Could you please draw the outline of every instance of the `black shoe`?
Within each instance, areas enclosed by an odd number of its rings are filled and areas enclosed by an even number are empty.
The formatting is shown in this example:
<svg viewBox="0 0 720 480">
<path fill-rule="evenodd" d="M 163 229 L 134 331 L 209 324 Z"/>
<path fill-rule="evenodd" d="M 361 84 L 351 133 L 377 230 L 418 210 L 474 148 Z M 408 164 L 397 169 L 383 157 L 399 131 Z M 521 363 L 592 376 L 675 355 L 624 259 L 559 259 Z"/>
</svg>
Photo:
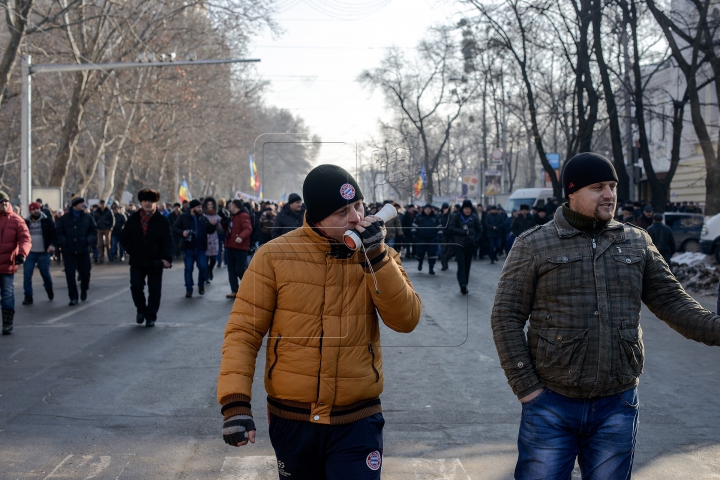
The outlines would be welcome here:
<svg viewBox="0 0 720 480">
<path fill-rule="evenodd" d="M 192 291 L 187 291 L 185 295 L 185 298 L 191 298 L 192 296 Z"/>
<path fill-rule="evenodd" d="M 78 304 L 78 300 L 76 299 L 71 299 L 69 303 L 69 306 L 77 306 Z"/>
<path fill-rule="evenodd" d="M 214 279 L 213 272 L 211 271 L 209 272 L 208 273 L 208 280 L 210 280 L 210 281 Z"/>
<path fill-rule="evenodd" d="M 207 278 L 209 279 L 206 279 L 205 284 L 207 285 L 211 284 L 211 279 Z"/>
<path fill-rule="evenodd" d="M 141 324 L 145 322 L 145 319 L 143 315 L 141 314 L 137 314 L 136 317 L 136 322 L 137 324 Z"/>
<path fill-rule="evenodd" d="M 200 295 L 204 295 L 205 291 L 205 290 L 204 286 L 199 286 L 198 288 L 198 292 Z"/>
<path fill-rule="evenodd" d="M 13 329 L 14 310 L 2 310 L 2 335 L 10 335 Z"/>
<path fill-rule="evenodd" d="M 81 291 L 80 300 L 84 302 L 87 300 L 87 290 L 83 290 Z"/>
<path fill-rule="evenodd" d="M 462 294 L 464 295 L 468 293 L 467 287 L 465 285 L 461 285 L 460 288 Z"/>
<path fill-rule="evenodd" d="M 435 275 L 434 269 L 433 266 L 430 266 L 429 270 L 429 274 L 431 275 Z"/>
<path fill-rule="evenodd" d="M 227 297 L 225 298 L 232 299 L 236 298 L 237 293 L 236 292 L 232 292 L 234 293 L 231 293 L 225 296 Z"/>
<path fill-rule="evenodd" d="M 422 271 L 423 263 L 421 260 L 418 264 L 418 271 Z"/>
<path fill-rule="evenodd" d="M 54 292 L 52 288 L 46 288 L 46 292 L 49 300 L 52 301 L 54 298 Z"/>
<path fill-rule="evenodd" d="M 150 320 L 149 318 L 146 322 L 145 327 L 147 328 L 154 327 L 155 323 L 155 320 Z"/>
<path fill-rule="evenodd" d="M 24 305 L 28 305 L 33 304 L 33 298 L 32 296 L 28 296 L 26 295 L 22 303 Z"/>
</svg>

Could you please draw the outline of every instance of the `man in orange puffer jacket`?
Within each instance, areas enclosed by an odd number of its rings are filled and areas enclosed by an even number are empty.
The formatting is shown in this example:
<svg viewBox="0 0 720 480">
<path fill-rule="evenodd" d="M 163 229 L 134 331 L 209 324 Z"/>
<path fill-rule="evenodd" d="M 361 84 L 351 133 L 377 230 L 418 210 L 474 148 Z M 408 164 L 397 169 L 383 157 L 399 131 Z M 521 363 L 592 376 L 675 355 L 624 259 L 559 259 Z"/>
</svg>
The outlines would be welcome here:
<svg viewBox="0 0 720 480">
<path fill-rule="evenodd" d="M 264 375 L 271 441 L 276 453 L 281 478 L 318 480 L 325 479 L 380 479 L 382 458 L 382 430 L 384 423 L 379 396 L 383 390 L 382 353 L 380 342 L 379 319 L 396 332 L 411 332 L 419 322 L 422 304 L 401 265 L 398 253 L 384 243 L 385 229 L 382 218 L 364 215 L 363 196 L 354 178 L 347 171 L 332 165 L 321 165 L 310 172 L 304 181 L 303 194 L 307 208 L 303 226 L 266 243 L 256 253 L 242 280 L 226 329 L 217 393 L 224 419 L 223 434 L 225 442 L 236 447 L 255 441 L 255 428 L 250 404 L 256 358 L 264 336 L 268 335 Z M 360 233 L 364 246 L 353 252 L 341 241 L 345 230 L 354 228 Z"/>
<path fill-rule="evenodd" d="M 23 218 L 13 212 L 9 196 L 4 192 L 0 190 L 0 307 L 2 311 L 2 335 L 8 335 L 13 331 L 14 310 L 14 275 L 29 253 L 31 248 L 31 237 L 27 226 Z"/>
</svg>

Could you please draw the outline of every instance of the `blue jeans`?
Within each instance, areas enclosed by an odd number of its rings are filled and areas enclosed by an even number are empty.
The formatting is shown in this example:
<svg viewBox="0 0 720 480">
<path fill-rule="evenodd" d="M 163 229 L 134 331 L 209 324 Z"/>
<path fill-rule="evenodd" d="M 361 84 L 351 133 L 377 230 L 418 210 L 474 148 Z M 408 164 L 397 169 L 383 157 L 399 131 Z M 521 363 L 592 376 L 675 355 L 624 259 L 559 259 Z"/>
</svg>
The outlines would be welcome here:
<svg viewBox="0 0 720 480">
<path fill-rule="evenodd" d="M 14 274 L 0 274 L 0 308 L 3 310 L 10 310 L 14 311 Z"/>
<path fill-rule="evenodd" d="M 32 297 L 33 295 L 32 281 L 35 265 L 37 265 L 44 283 L 42 284 L 46 290 L 53 288 L 53 285 L 50 273 L 50 254 L 48 253 L 30 252 L 25 260 L 23 267 L 24 295 Z"/>
<path fill-rule="evenodd" d="M 503 247 L 503 238 L 499 237 L 488 237 L 489 249 L 489 253 L 491 261 L 498 261 L 497 255 L 502 251 Z"/>
<path fill-rule="evenodd" d="M 194 265 L 196 262 L 199 270 L 198 282 L 198 286 L 204 286 L 207 274 L 207 260 L 206 251 L 200 250 L 188 249 L 183 252 L 184 262 L 185 267 L 184 272 L 186 290 L 191 292 L 193 288 L 193 273 Z"/>
<path fill-rule="evenodd" d="M 110 261 L 113 261 L 117 257 L 124 257 L 125 251 L 123 247 L 119 241 L 119 237 L 115 235 L 111 235 L 111 248 L 109 258 Z M 119 250 L 119 256 L 118 253 L 118 248 Z"/>
<path fill-rule="evenodd" d="M 570 480 L 576 457 L 584 480 L 610 479 L 615 480 L 629 479 L 631 475 L 638 421 L 639 402 L 636 388 L 620 394 L 592 399 L 578 399 L 567 397 L 546 389 L 540 395 L 522 406 L 522 417 L 518 439 L 519 456 L 515 471 L 515 479 L 545 479 Z"/>
</svg>

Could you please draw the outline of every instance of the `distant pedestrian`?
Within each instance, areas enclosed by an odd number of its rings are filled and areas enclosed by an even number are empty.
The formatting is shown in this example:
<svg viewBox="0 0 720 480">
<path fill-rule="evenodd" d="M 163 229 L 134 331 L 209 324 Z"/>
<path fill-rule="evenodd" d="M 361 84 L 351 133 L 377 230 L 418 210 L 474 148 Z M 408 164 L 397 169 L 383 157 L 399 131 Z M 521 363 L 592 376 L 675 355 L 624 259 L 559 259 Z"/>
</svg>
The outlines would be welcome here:
<svg viewBox="0 0 720 480">
<path fill-rule="evenodd" d="M 229 221 L 226 235 L 227 263 L 227 267 L 231 293 L 227 295 L 227 298 L 235 298 L 239 287 L 239 281 L 244 275 L 248 261 L 248 254 L 250 247 L 250 239 L 252 235 L 253 229 L 249 212 L 241 200 L 233 200 L 230 204 L 230 211 L 232 216 Z"/>
<path fill-rule="evenodd" d="M 4 191 L 0 191 L 0 242 L 0 306 L 2 317 L 2 335 L 9 335 L 13 329 L 15 309 L 14 288 L 14 274 L 18 271 L 18 266 L 23 264 L 31 249 L 31 238 L 27 225 L 21 216 L 14 213 L 11 205 L 9 196 Z"/>
<path fill-rule="evenodd" d="M 219 236 L 218 232 L 222 230 L 222 228 L 216 228 L 214 232 L 207 234 L 207 245 L 206 254 L 208 262 L 207 277 L 207 283 L 210 283 L 214 278 L 213 272 L 215 267 L 218 262 L 218 257 L 220 252 L 219 245 Z M 206 197 L 203 201 L 203 205 L 204 217 L 219 227 L 221 219 L 217 212 L 217 205 L 215 199 L 212 197 Z"/>
<path fill-rule="evenodd" d="M 618 177 L 612 162 L 599 154 L 582 153 L 569 160 L 564 166 L 562 182 L 568 201 L 556 213 L 553 224 L 526 232 L 518 238 L 504 266 L 497 288 L 491 319 L 494 339 L 500 362 L 510 386 L 523 407 L 518 436 L 518 458 L 515 470 L 515 479 L 570 479 L 577 461 L 584 479 L 630 479 L 638 429 L 639 398 L 637 389 L 646 356 L 640 319 L 641 306 L 644 302 L 654 315 L 687 338 L 710 345 L 720 345 L 720 317 L 703 308 L 687 294 L 669 270 L 647 232 L 631 224 L 622 224 L 613 220 L 616 205 Z"/>
<path fill-rule="evenodd" d="M 65 273 L 70 301 L 69 305 L 74 306 L 78 304 L 78 292 L 76 280 L 76 272 L 80 274 L 80 293 L 79 297 L 81 301 L 86 301 L 90 282 L 91 265 L 90 254 L 93 248 L 97 243 L 97 228 L 92 216 L 85 211 L 84 199 L 80 197 L 73 197 L 70 209 L 58 220 L 57 231 L 58 245 L 62 248 Z"/>
<path fill-rule="evenodd" d="M 457 279 L 462 295 L 468 294 L 467 286 L 469 283 L 469 276 L 472 259 L 472 254 L 482 235 L 483 228 L 470 200 L 467 199 L 463 201 L 462 206 L 459 211 L 453 214 L 450 218 L 447 230 L 452 236 L 455 247 L 455 254 L 458 267 L 457 274 Z"/>
<path fill-rule="evenodd" d="M 172 228 L 175 224 L 177 220 L 183 212 L 182 212 L 180 203 L 175 203 L 172 210 L 167 217 L 169 222 L 171 226 L 171 230 L 173 241 L 173 258 L 178 258 L 181 252 L 181 245 L 182 237 L 173 232 Z"/>
<path fill-rule="evenodd" d="M 33 297 L 32 278 L 36 264 L 43 280 L 43 285 L 49 300 L 54 300 L 53 284 L 50 272 L 50 257 L 54 250 L 54 246 L 57 242 L 56 230 L 54 222 L 42 212 L 41 204 L 34 202 L 29 205 L 30 216 L 25 221 L 31 237 L 32 245 L 30 252 L 25 260 L 23 267 L 24 279 L 24 296 L 23 305 L 33 304 Z"/>
<path fill-rule="evenodd" d="M 130 281 L 132 298 L 136 309 L 136 323 L 141 325 L 144 321 L 146 327 L 153 327 L 156 321 L 161 299 L 163 270 L 171 267 L 172 259 L 172 238 L 168 219 L 156 209 L 160 196 L 159 192 L 151 189 L 143 189 L 138 194 L 138 199 L 141 203 L 142 208 L 130 216 L 121 234 L 120 241 L 130 256 Z M 147 280 L 148 294 L 147 301 L 143 291 Z"/>
<path fill-rule="evenodd" d="M 537 214 L 535 218 L 536 224 L 539 225 L 544 225 L 547 223 L 549 223 L 550 219 L 547 215 L 546 211 L 544 207 L 538 207 L 537 210 Z"/>
<path fill-rule="evenodd" d="M 303 203 L 301 197 L 295 193 L 291 193 L 288 198 L 288 203 L 283 206 L 280 212 L 276 215 L 273 226 L 272 237 L 273 239 L 279 236 L 299 228 L 303 226 L 304 212 Z M 249 210 L 247 214 L 252 214 Z"/>
<path fill-rule="evenodd" d="M 529 212 L 529 206 L 523 203 L 519 208 L 519 212 L 517 216 L 513 218 L 510 228 L 512 235 L 516 238 L 526 231 L 538 225 L 535 219 Z"/>
<path fill-rule="evenodd" d="M 207 273 L 207 234 L 215 231 L 217 222 L 209 221 L 203 214 L 201 202 L 194 198 L 189 204 L 188 212 L 181 215 L 173 226 L 173 231 L 183 239 L 182 244 L 184 263 L 186 298 L 191 298 L 193 293 L 193 274 L 194 266 L 196 263 L 199 271 L 198 278 L 198 293 L 204 296 Z"/>
<path fill-rule="evenodd" d="M 414 204 L 410 204 L 405 206 L 405 212 L 401 221 L 403 233 L 403 244 L 406 249 L 405 259 L 411 259 L 416 257 L 416 248 L 412 231 L 412 224 L 417 213 Z M 403 253 L 400 250 L 399 253 Z"/>
<path fill-rule="evenodd" d="M 103 264 L 106 251 L 107 249 L 108 259 L 110 256 L 111 240 L 111 233 L 114 226 L 115 218 L 112 211 L 107 208 L 104 200 L 100 200 L 96 211 L 95 212 L 95 222 L 97 227 L 98 237 L 97 235 L 98 242 L 97 246 L 98 252 L 98 263 Z"/>
<path fill-rule="evenodd" d="M 648 205 L 643 208 L 643 213 L 632 222 L 635 225 L 647 230 L 653 222 L 653 206 Z"/>
<path fill-rule="evenodd" d="M 441 243 L 440 250 L 441 270 L 444 271 L 449 269 L 449 261 L 454 249 L 452 242 L 452 236 L 447 229 L 452 212 L 451 212 L 449 203 L 442 203 L 441 212 L 439 218 L 439 222 L 440 226 L 439 231 L 439 235 Z"/>
<path fill-rule="evenodd" d="M 651 238 L 653 243 L 669 266 L 671 257 L 676 252 L 675 239 L 671 228 L 663 223 L 664 218 L 662 214 L 654 214 L 653 219 L 653 224 L 648 227 L 647 231 Z"/>
<path fill-rule="evenodd" d="M 505 215 L 500 214 L 496 206 L 492 205 L 488 208 L 489 212 L 486 218 L 484 226 L 487 232 L 489 253 L 491 262 L 493 265 L 498 259 L 498 253 L 502 251 L 505 235 L 504 230 Z"/>
<path fill-rule="evenodd" d="M 124 262 L 125 251 L 120 241 L 120 236 L 124 226 L 126 224 L 127 218 L 123 210 L 123 207 L 114 202 L 111 206 L 115 221 L 111 235 L 111 246 L 109 258 L 109 261 L 112 262 L 117 258 Z"/>
<path fill-rule="evenodd" d="M 434 212 L 431 204 L 426 204 L 419 215 L 414 218 L 411 231 L 417 240 L 416 250 L 416 254 L 418 261 L 418 270 L 422 271 L 424 259 L 426 253 L 428 258 L 429 274 L 435 275 L 434 268 L 437 258 L 439 247 L 439 233 L 440 223 L 439 218 Z"/>
<path fill-rule="evenodd" d="M 264 211 L 261 215 L 259 220 L 260 230 L 260 244 L 262 245 L 266 243 L 272 239 L 272 229 L 276 215 L 276 214 L 272 206 L 267 206 Z"/>
</svg>

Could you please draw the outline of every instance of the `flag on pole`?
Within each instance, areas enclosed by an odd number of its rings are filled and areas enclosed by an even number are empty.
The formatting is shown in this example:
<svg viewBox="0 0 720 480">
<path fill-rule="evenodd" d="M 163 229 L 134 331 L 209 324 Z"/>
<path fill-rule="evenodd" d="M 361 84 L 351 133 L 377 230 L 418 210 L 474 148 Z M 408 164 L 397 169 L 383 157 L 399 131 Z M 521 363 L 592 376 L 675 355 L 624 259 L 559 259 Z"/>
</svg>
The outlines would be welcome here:
<svg viewBox="0 0 720 480">
<path fill-rule="evenodd" d="M 414 193 L 416 198 L 419 197 L 420 192 L 423 186 L 426 181 L 426 177 L 425 170 L 424 166 L 423 166 L 420 171 L 419 176 L 415 185 Z"/>
<path fill-rule="evenodd" d="M 192 197 L 189 190 L 185 177 L 184 176 L 181 184 L 179 188 L 179 191 L 178 196 L 181 203 L 185 201 L 189 201 L 192 200 Z"/>
<path fill-rule="evenodd" d="M 250 183 L 257 195 L 261 190 L 261 184 L 257 170 L 257 168 L 252 155 L 250 155 L 250 169 L 251 179 Z"/>
</svg>

